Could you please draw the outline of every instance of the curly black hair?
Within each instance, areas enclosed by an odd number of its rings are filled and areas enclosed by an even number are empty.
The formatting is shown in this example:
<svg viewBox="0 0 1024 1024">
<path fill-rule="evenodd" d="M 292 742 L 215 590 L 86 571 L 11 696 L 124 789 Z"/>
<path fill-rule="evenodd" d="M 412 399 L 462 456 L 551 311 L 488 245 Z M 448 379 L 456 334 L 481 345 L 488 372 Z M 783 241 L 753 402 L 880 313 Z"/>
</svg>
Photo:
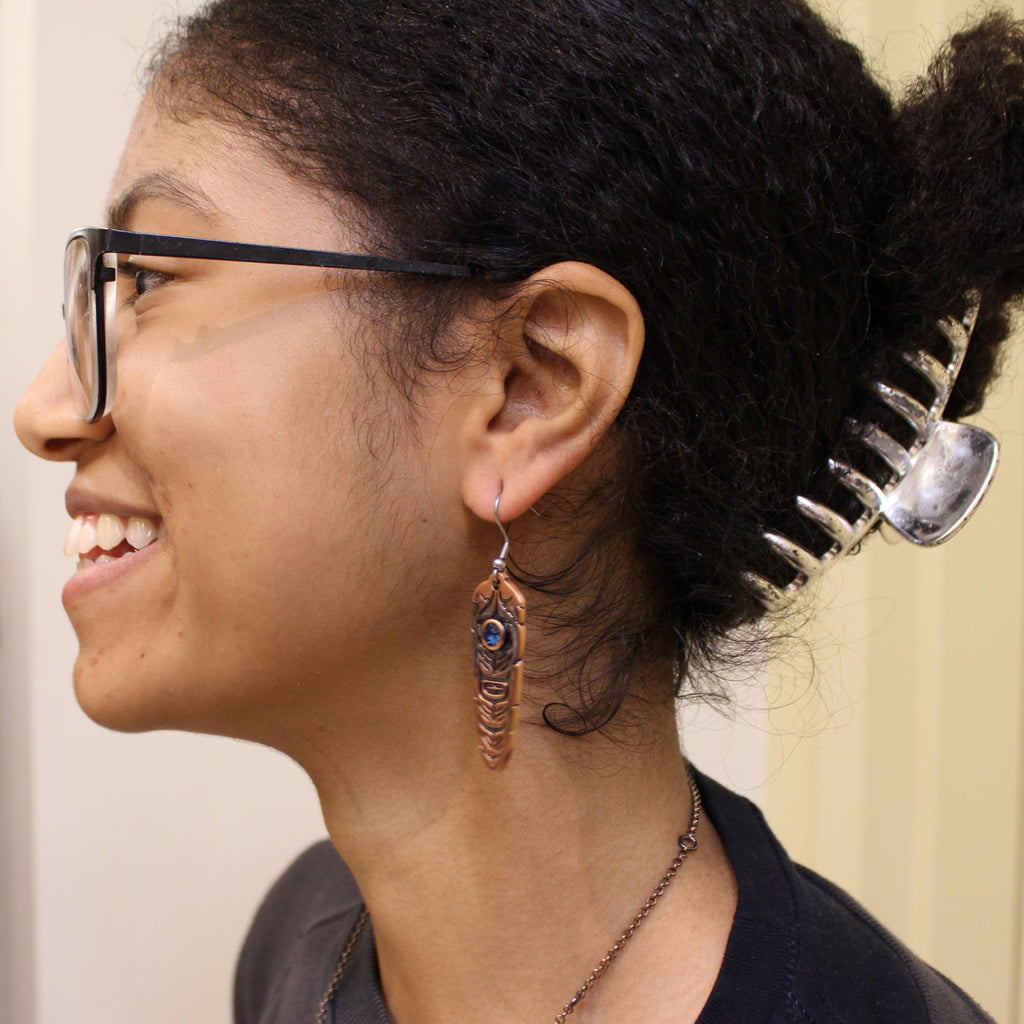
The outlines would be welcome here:
<svg viewBox="0 0 1024 1024">
<path fill-rule="evenodd" d="M 569 566 L 519 574 L 536 593 L 592 593 L 589 606 L 574 601 L 563 678 L 574 678 L 577 694 L 545 712 L 554 728 L 580 733 L 604 726 L 619 709 L 644 663 L 672 663 L 676 680 L 711 663 L 732 631 L 765 615 L 744 573 L 776 578 L 785 571 L 762 537 L 770 527 L 822 547 L 794 511 L 794 497 L 827 487 L 820 469 L 843 442 L 845 419 L 869 403 L 861 383 L 868 372 L 898 373 L 900 350 L 939 344 L 934 321 L 962 308 L 967 290 L 980 291 L 982 314 L 949 411 L 954 417 L 978 408 L 1008 330 L 1008 308 L 1024 290 L 1024 26 L 991 13 L 945 46 L 922 79 L 898 102 L 867 72 L 862 55 L 801 0 L 216 0 L 181 24 L 153 64 L 153 93 L 180 116 L 210 112 L 260 141 L 289 171 L 364 210 L 367 241 L 382 252 L 479 268 L 469 284 L 395 283 L 417 318 L 390 356 L 410 376 L 453 360 L 444 323 L 471 289 L 501 289 L 561 260 L 586 260 L 623 282 L 640 302 L 647 344 L 634 387 L 614 429 L 615 475 L 574 504 L 590 526 Z M 599 654 L 600 685 L 586 668 Z"/>
</svg>

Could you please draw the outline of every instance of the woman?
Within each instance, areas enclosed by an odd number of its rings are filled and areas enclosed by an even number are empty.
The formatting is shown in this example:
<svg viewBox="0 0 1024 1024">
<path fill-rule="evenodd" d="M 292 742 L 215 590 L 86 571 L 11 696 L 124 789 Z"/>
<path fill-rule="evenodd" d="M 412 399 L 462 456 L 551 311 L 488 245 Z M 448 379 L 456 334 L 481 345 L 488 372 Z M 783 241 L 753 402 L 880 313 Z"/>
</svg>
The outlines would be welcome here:
<svg viewBox="0 0 1024 1024">
<path fill-rule="evenodd" d="M 68 345 L 59 348 L 19 408 L 19 433 L 36 454 L 77 463 L 68 498 L 80 568 L 63 594 L 82 647 L 74 675 L 79 702 L 94 719 L 123 730 L 181 728 L 258 740 L 290 754 L 315 781 L 333 843 L 309 851 L 272 890 L 249 936 L 237 976 L 238 1021 L 524 1021 L 987 1020 L 966 996 L 895 943 L 844 894 L 790 864 L 753 808 L 691 771 L 679 754 L 672 703 L 678 689 L 715 673 L 738 630 L 768 632 L 787 599 L 885 519 L 916 541 L 942 540 L 969 515 L 992 475 L 992 439 L 954 424 L 979 403 L 1006 330 L 1006 308 L 1021 292 L 1022 29 L 995 15 L 959 38 L 901 110 L 865 73 L 859 55 L 799 3 L 551 4 L 220 1 L 186 23 L 162 52 L 112 188 L 107 229 L 75 233 L 66 252 Z"/>
</svg>

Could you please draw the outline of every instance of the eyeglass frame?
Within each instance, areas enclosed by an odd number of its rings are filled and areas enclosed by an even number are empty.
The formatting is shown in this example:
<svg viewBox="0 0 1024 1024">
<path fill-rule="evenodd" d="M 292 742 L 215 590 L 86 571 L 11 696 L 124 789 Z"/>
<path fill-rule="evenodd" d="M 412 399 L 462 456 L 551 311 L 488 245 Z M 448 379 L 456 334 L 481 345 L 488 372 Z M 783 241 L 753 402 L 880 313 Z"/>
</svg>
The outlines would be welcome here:
<svg viewBox="0 0 1024 1024">
<path fill-rule="evenodd" d="M 85 412 L 78 411 L 85 423 L 95 423 L 110 411 L 116 379 L 116 337 L 108 353 L 106 323 L 116 312 L 116 292 L 105 300 L 105 287 L 117 280 L 117 264 L 109 260 L 111 256 L 145 256 L 355 270 L 447 277 L 471 277 L 475 271 L 469 266 L 354 253 L 285 247 L 184 236 L 139 233 L 112 228 L 85 227 L 72 232 L 65 245 L 63 315 L 70 370 L 86 394 Z M 69 314 L 71 308 L 69 255 L 76 240 L 83 240 L 88 247 L 92 301 L 92 355 L 95 367 L 95 385 L 88 389 L 81 376 Z"/>
</svg>

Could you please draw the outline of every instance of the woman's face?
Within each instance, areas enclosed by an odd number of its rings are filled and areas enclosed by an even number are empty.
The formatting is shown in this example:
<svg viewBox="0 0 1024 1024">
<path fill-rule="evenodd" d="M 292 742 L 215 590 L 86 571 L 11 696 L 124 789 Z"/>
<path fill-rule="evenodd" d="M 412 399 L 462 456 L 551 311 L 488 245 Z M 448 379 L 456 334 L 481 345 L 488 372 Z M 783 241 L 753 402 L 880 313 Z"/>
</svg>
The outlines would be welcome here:
<svg viewBox="0 0 1024 1024">
<path fill-rule="evenodd" d="M 119 306 L 117 398 L 113 413 L 92 426 L 74 419 L 62 345 L 20 404 L 17 425 L 23 440 L 37 453 L 78 463 L 67 501 L 71 516 L 147 519 L 162 535 L 142 550 L 74 572 L 63 599 L 81 644 L 74 677 L 79 700 L 90 716 L 117 729 L 177 727 L 274 740 L 267 728 L 287 730 L 293 717 L 309 714 L 343 678 L 368 681 L 384 675 L 415 596 L 427 552 L 459 545 L 457 489 L 439 443 L 459 400 L 425 398 L 417 431 L 405 414 L 386 420 L 390 388 L 366 350 L 375 330 L 344 297 L 367 287 L 366 275 L 352 272 L 137 257 L 139 295 Z M 141 232 L 218 238 L 308 248 L 360 250 L 325 203 L 289 177 L 249 142 L 214 121 L 175 121 L 147 99 L 138 116 L 112 188 L 112 226 Z M 432 601 L 444 601 L 443 581 L 433 580 Z"/>
</svg>

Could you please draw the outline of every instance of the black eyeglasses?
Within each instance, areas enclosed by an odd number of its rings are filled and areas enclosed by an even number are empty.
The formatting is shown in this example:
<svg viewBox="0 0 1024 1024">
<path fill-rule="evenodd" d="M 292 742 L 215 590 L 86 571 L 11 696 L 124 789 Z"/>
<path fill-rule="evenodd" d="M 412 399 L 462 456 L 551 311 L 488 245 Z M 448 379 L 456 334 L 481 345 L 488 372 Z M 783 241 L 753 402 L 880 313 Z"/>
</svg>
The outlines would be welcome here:
<svg viewBox="0 0 1024 1024">
<path fill-rule="evenodd" d="M 143 234 L 114 229 L 84 228 L 74 232 L 67 241 L 64 262 L 64 315 L 73 393 L 77 415 L 92 424 L 112 409 L 116 386 L 116 339 L 113 328 L 117 308 L 116 281 L 119 258 L 134 255 L 359 270 L 465 278 L 472 274 L 470 267 L 368 255 L 270 246 L 178 236 Z"/>
</svg>

